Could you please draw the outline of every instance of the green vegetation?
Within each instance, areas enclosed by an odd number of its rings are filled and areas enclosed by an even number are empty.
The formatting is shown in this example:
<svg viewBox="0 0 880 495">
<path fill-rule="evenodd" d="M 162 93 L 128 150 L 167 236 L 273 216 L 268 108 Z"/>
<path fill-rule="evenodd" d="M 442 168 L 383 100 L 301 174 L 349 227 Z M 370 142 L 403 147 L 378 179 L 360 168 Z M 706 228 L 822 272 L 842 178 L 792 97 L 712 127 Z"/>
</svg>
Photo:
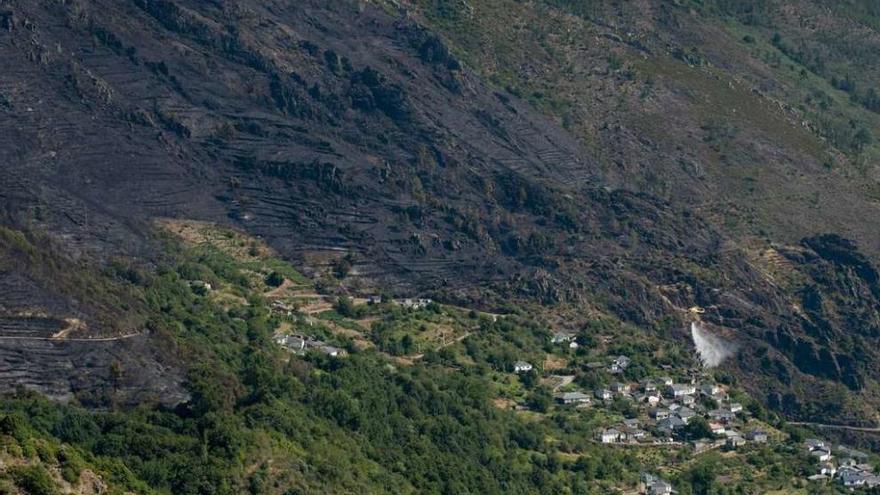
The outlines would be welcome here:
<svg viewBox="0 0 880 495">
<path fill-rule="evenodd" d="M 539 306 L 500 316 L 431 302 L 415 308 L 388 300 L 364 304 L 342 295 L 316 318 L 286 310 L 279 289 L 289 280 L 311 292 L 295 269 L 267 253 L 240 255 L 208 241 L 183 245 L 167 239 L 168 261 L 151 271 L 118 261 L 96 278 L 109 278 L 142 303 L 146 329 L 175 349 L 184 362 L 190 400 L 171 409 L 149 404 L 128 408 L 93 409 L 55 403 L 23 390 L 0 401 L 0 454 L 9 468 L 0 472 L 0 488 L 16 486 L 27 493 L 54 494 L 96 475 L 109 485 L 109 493 L 209 494 L 242 493 L 602 493 L 637 485 L 641 471 L 655 471 L 674 482 L 680 493 L 746 493 L 787 486 L 815 469 L 797 450 L 804 433 L 790 427 L 776 435 L 788 441 L 729 453 L 690 455 L 689 447 L 657 445 L 606 446 L 595 441 L 596 432 L 639 414 L 638 405 L 622 398 L 585 408 L 559 405 L 553 398 L 558 391 L 610 386 L 611 376 L 593 365 L 620 355 L 631 356 L 630 366 L 613 380 L 634 381 L 688 369 L 694 362 L 680 346 L 607 316 L 584 316 L 579 311 L 556 308 L 576 330 L 577 348 L 550 342 L 554 333 Z M 275 343 L 276 336 L 295 332 L 348 349 L 349 355 L 340 359 L 318 352 L 292 353 Z M 720 372 L 713 378 L 732 387 L 731 394 L 753 414 L 759 427 L 770 428 L 779 421 L 736 388 L 734 377 Z M 696 419 L 685 432 L 690 438 L 713 438 L 705 419 Z M 551 381 L 555 375 L 571 375 L 574 381 L 560 389 Z M 533 363 L 533 371 L 513 373 L 517 361 Z M 656 334 L 667 332 L 660 321 Z M 194 281 L 210 284 L 210 291 Z"/>
</svg>

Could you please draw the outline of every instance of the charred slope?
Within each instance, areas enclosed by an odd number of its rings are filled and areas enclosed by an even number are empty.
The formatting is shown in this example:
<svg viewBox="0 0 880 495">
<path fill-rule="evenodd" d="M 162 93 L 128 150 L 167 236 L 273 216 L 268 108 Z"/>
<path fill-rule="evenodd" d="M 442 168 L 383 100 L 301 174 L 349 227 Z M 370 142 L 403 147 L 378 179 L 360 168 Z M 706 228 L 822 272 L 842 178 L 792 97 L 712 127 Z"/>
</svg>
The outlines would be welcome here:
<svg viewBox="0 0 880 495">
<path fill-rule="evenodd" d="M 805 316 L 791 308 L 792 289 L 769 280 L 761 265 L 727 240 L 696 213 L 681 210 L 651 196 L 603 188 L 593 158 L 566 133 L 510 95 L 491 89 L 453 57 L 439 38 L 413 22 L 357 2 L 214 2 L 143 0 L 122 3 L 96 0 L 48 5 L 20 0 L 3 3 L 0 27 L 0 95 L 0 157 L 4 162 L 0 199 L 14 226 L 48 232 L 69 256 L 108 259 L 118 253 L 147 259 L 157 255 L 151 246 L 150 218 L 176 216 L 232 222 L 266 239 L 288 257 L 304 263 L 341 252 L 355 252 L 361 279 L 403 292 L 430 290 L 491 303 L 499 294 L 551 303 L 590 298 L 623 318 L 647 326 L 673 313 L 684 329 L 685 309 L 695 304 L 711 308 L 705 319 L 734 333 L 736 338 L 765 343 L 770 365 L 755 368 L 752 355 L 743 357 L 741 372 L 785 395 L 793 415 L 812 395 L 808 384 L 845 382 L 844 397 L 858 396 L 878 374 L 849 348 L 833 344 L 849 333 L 860 311 L 876 310 L 876 292 L 855 310 L 840 301 L 841 312 L 826 318 L 813 303 Z M 791 272 L 814 281 L 820 295 L 840 289 L 835 273 L 850 274 L 870 286 L 866 260 L 848 264 L 855 254 L 827 259 L 824 248 L 810 243 L 802 259 L 788 259 Z M 76 291 L 41 279 L 31 285 L 50 295 L 44 306 L 67 306 Z M 810 337 L 806 325 L 825 322 L 826 340 Z M 12 265 L 3 283 L 29 287 Z M 105 314 L 106 306 L 81 310 L 92 319 Z M 94 324 L 91 331 L 112 336 L 111 325 Z M 850 254 L 853 247 L 837 241 L 838 248 Z M 877 341 L 868 331 L 865 342 Z"/>
</svg>

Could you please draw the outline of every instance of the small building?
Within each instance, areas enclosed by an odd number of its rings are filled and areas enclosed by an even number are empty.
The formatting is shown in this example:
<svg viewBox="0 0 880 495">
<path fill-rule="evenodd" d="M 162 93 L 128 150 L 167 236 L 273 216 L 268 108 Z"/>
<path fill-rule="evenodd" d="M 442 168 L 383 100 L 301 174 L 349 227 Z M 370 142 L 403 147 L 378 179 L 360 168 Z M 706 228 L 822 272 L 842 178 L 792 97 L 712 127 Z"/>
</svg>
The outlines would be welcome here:
<svg viewBox="0 0 880 495">
<path fill-rule="evenodd" d="M 728 410 L 724 409 L 714 409 L 708 413 L 709 418 L 714 421 L 718 422 L 727 423 L 732 422 L 736 417 L 734 413 Z"/>
<path fill-rule="evenodd" d="M 609 400 L 613 398 L 613 394 L 611 390 L 605 389 L 595 389 L 594 394 L 597 399 L 604 400 Z"/>
<path fill-rule="evenodd" d="M 683 396 L 678 399 L 681 404 L 687 406 L 691 406 L 695 404 L 696 402 L 696 398 L 692 395 L 687 395 Z"/>
<path fill-rule="evenodd" d="M 728 408 L 730 412 L 735 414 L 743 411 L 743 407 L 742 404 L 738 403 L 731 403 Z"/>
<path fill-rule="evenodd" d="M 670 484 L 658 477 L 650 474 L 644 473 L 642 476 L 642 481 L 644 484 L 646 494 L 651 495 L 667 495 L 677 493 Z"/>
<path fill-rule="evenodd" d="M 613 364 L 616 364 L 620 369 L 624 370 L 629 367 L 630 363 L 631 365 L 631 360 L 626 356 L 620 355 L 614 359 Z"/>
<path fill-rule="evenodd" d="M 725 432 L 725 427 L 723 424 L 716 422 L 710 422 L 709 427 L 713 434 L 718 435 L 723 435 Z"/>
<path fill-rule="evenodd" d="M 630 386 L 627 384 L 620 382 L 615 382 L 610 387 L 612 392 L 617 393 L 625 393 L 630 391 Z"/>
<path fill-rule="evenodd" d="M 276 338 L 276 343 L 294 351 L 304 351 L 306 347 L 307 342 L 305 338 L 298 336 L 288 335 L 284 335 Z"/>
<path fill-rule="evenodd" d="M 810 455 L 816 458 L 818 461 L 823 462 L 830 461 L 833 457 L 830 451 L 823 448 L 818 448 L 810 451 Z"/>
<path fill-rule="evenodd" d="M 315 347 L 319 352 L 323 353 L 332 357 L 343 357 L 346 353 L 345 351 L 339 348 L 333 346 L 327 345 L 320 345 Z"/>
<path fill-rule="evenodd" d="M 635 429 L 639 428 L 640 424 L 639 420 L 634 418 L 630 418 L 632 419 L 625 419 L 622 423 L 625 428 L 631 429 Z"/>
<path fill-rule="evenodd" d="M 701 394 L 708 396 L 712 396 L 717 394 L 721 392 L 721 387 L 714 383 L 708 383 L 701 385 L 700 390 Z"/>
<path fill-rule="evenodd" d="M 746 444 L 746 440 L 741 435 L 737 434 L 733 434 L 728 436 L 726 440 L 726 445 L 728 448 L 735 449 L 740 447 Z"/>
<path fill-rule="evenodd" d="M 690 384 L 672 384 L 667 387 L 667 394 L 669 397 L 676 398 L 681 397 L 687 395 L 693 395 L 695 392 L 695 387 Z"/>
<path fill-rule="evenodd" d="M 658 378 L 658 382 L 660 383 L 664 386 L 669 386 L 673 385 L 674 382 L 672 378 L 667 376 L 666 376 Z"/>
<path fill-rule="evenodd" d="M 566 392 L 557 396 L 556 398 L 558 402 L 565 405 L 574 404 L 589 404 L 591 401 L 590 397 L 582 392 L 576 391 L 574 392 Z"/>
<path fill-rule="evenodd" d="M 823 440 L 812 438 L 813 439 L 808 439 L 804 441 L 804 445 L 806 449 L 810 451 L 821 448 L 825 448 L 826 444 Z"/>
<path fill-rule="evenodd" d="M 646 380 L 641 382 L 642 391 L 646 393 L 647 394 L 658 391 L 657 390 L 657 384 L 652 380 Z"/>
<path fill-rule="evenodd" d="M 682 420 L 684 424 L 688 424 L 696 415 L 695 411 L 691 409 L 686 407 L 682 407 L 675 412 L 675 415 Z"/>
<path fill-rule="evenodd" d="M 657 479 L 647 486 L 647 495 L 667 495 L 677 493 L 673 488 L 672 485 L 665 481 Z"/>
<path fill-rule="evenodd" d="M 559 333 L 554 334 L 551 340 L 552 344 L 564 344 L 572 341 L 571 335 L 561 332 L 557 332 Z"/>
<path fill-rule="evenodd" d="M 754 429 L 749 431 L 745 434 L 745 438 L 750 441 L 757 443 L 766 443 L 768 440 L 768 436 L 766 432 L 760 429 Z"/>
<path fill-rule="evenodd" d="M 654 419 L 658 421 L 663 420 L 669 418 L 671 414 L 668 409 L 654 409 L 650 411 L 650 416 Z"/>
<path fill-rule="evenodd" d="M 522 373 L 529 372 L 533 370 L 533 366 L 529 363 L 524 361 L 517 361 L 514 365 L 514 373 Z"/>
<path fill-rule="evenodd" d="M 685 426 L 686 424 L 682 419 L 677 416 L 672 416 L 665 419 L 658 421 L 657 425 L 657 429 L 662 432 L 672 433 L 676 430 Z"/>
<path fill-rule="evenodd" d="M 604 430 L 600 432 L 598 436 L 598 440 L 602 443 L 615 443 L 619 441 L 621 437 L 621 432 L 613 428 L 609 428 Z"/>
<path fill-rule="evenodd" d="M 826 476 L 833 477 L 837 472 L 837 468 L 833 463 L 829 462 L 822 462 L 819 466 L 819 474 L 828 475 Z"/>
</svg>

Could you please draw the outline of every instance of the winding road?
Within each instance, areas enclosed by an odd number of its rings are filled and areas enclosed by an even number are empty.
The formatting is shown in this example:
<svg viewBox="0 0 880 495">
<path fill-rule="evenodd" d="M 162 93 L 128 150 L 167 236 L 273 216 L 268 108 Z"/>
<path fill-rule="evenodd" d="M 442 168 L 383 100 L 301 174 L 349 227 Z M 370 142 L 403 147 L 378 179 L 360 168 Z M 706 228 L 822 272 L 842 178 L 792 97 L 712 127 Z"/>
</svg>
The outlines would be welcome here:
<svg viewBox="0 0 880 495">
<path fill-rule="evenodd" d="M 799 426 L 809 426 L 821 428 L 836 429 L 853 431 L 871 433 L 880 433 L 880 427 L 864 427 L 818 423 L 808 422 L 788 422 L 788 424 Z"/>
</svg>

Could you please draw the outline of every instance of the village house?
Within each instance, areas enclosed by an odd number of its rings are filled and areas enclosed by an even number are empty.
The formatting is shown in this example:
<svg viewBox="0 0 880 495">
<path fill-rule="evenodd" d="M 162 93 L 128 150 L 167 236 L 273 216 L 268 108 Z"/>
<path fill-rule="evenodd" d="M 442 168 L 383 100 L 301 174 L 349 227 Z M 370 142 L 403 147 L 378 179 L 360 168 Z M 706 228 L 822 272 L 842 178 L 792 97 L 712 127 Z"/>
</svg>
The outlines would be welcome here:
<svg viewBox="0 0 880 495">
<path fill-rule="evenodd" d="M 695 392 L 695 387 L 690 384 L 673 384 L 668 386 L 667 391 L 667 396 L 674 398 L 678 398 L 687 395 L 693 395 Z"/>
<path fill-rule="evenodd" d="M 694 396 L 690 395 L 686 395 L 681 397 L 677 400 L 683 405 L 686 406 L 692 406 L 696 403 L 696 399 Z"/>
<path fill-rule="evenodd" d="M 817 449 L 826 447 L 825 441 L 818 439 L 808 439 L 804 441 L 804 445 L 807 450 L 810 451 Z"/>
<path fill-rule="evenodd" d="M 309 350 L 314 350 L 328 355 L 334 357 L 342 357 L 347 354 L 345 350 L 329 345 L 319 340 L 292 335 L 276 336 L 276 343 L 285 347 L 298 355 L 303 355 Z"/>
<path fill-rule="evenodd" d="M 276 343 L 280 345 L 284 346 L 294 351 L 304 351 L 306 346 L 306 341 L 303 337 L 288 335 L 283 335 L 276 338 Z"/>
<path fill-rule="evenodd" d="M 635 428 L 637 429 L 628 430 L 627 437 L 638 442 L 647 438 L 647 432 L 641 429 Z"/>
<path fill-rule="evenodd" d="M 594 394 L 597 399 L 604 400 L 609 400 L 613 398 L 613 394 L 610 390 L 606 389 L 595 389 Z"/>
<path fill-rule="evenodd" d="M 432 299 L 426 298 L 419 298 L 417 299 L 407 298 L 400 300 L 396 300 L 397 303 L 405 308 L 416 310 L 425 308 L 433 302 Z"/>
<path fill-rule="evenodd" d="M 619 441 L 621 436 L 621 432 L 613 428 L 609 428 L 604 430 L 600 432 L 598 436 L 598 440 L 602 443 L 615 443 Z"/>
<path fill-rule="evenodd" d="M 576 391 L 574 392 L 566 392 L 557 396 L 556 398 L 558 402 L 565 405 L 574 404 L 589 404 L 591 401 L 590 397 L 582 392 Z"/>
<path fill-rule="evenodd" d="M 648 495 L 668 495 L 678 493 L 673 489 L 672 485 L 658 477 L 648 474 L 642 474 L 642 481 L 644 485 L 644 492 Z"/>
<path fill-rule="evenodd" d="M 571 335 L 559 332 L 554 334 L 551 340 L 552 344 L 562 344 L 570 342 L 572 339 Z"/>
<path fill-rule="evenodd" d="M 621 373 L 627 369 L 631 362 L 629 358 L 625 356 L 621 355 L 613 359 L 609 367 L 609 371 L 614 374 Z"/>
<path fill-rule="evenodd" d="M 657 384 L 652 380 L 645 380 L 641 382 L 642 390 L 644 392 L 647 394 L 658 391 L 657 390 Z"/>
<path fill-rule="evenodd" d="M 728 410 L 724 409 L 715 409 L 708 412 L 708 417 L 712 420 L 717 422 L 728 423 L 733 421 L 736 417 L 734 413 Z"/>
<path fill-rule="evenodd" d="M 721 392 L 721 387 L 714 383 L 709 383 L 701 385 L 700 390 L 701 394 L 708 396 L 712 396 L 717 394 Z"/>
<path fill-rule="evenodd" d="M 682 419 L 677 416 L 672 416 L 659 421 L 658 420 L 657 426 L 657 430 L 662 432 L 671 433 L 680 428 L 684 427 L 686 424 Z"/>
<path fill-rule="evenodd" d="M 515 373 L 522 373 L 529 372 L 533 370 L 533 366 L 529 363 L 524 361 L 518 361 L 514 363 L 514 369 L 513 367 Z"/>
<path fill-rule="evenodd" d="M 340 357 L 345 355 L 345 351 L 336 347 L 328 345 L 320 345 L 315 348 L 319 351 L 330 356 L 335 357 Z"/>
<path fill-rule="evenodd" d="M 667 409 L 655 409 L 650 412 L 650 416 L 654 419 L 658 421 L 666 419 L 670 417 L 670 411 Z"/>
<path fill-rule="evenodd" d="M 718 435 L 723 435 L 725 432 L 725 427 L 723 424 L 715 422 L 710 422 L 709 427 L 713 434 Z"/>
<path fill-rule="evenodd" d="M 625 428 L 634 429 L 639 428 L 640 424 L 639 420 L 634 418 L 630 418 L 632 419 L 624 419 L 622 423 Z"/>
<path fill-rule="evenodd" d="M 836 466 L 830 462 L 822 462 L 819 466 L 819 473 L 827 476 L 832 477 L 836 474 L 837 470 Z"/>
<path fill-rule="evenodd" d="M 729 409 L 731 413 L 739 413 L 743 411 L 743 406 L 739 403 L 730 403 L 728 409 Z"/>
<path fill-rule="evenodd" d="M 818 461 L 823 462 L 830 461 L 833 457 L 830 451 L 823 448 L 818 448 L 810 451 L 810 455 L 816 458 Z"/>
<path fill-rule="evenodd" d="M 687 424 L 697 415 L 695 411 L 691 409 L 686 407 L 682 407 L 675 412 L 675 415 L 680 419 L 681 419 L 684 424 Z"/>
<path fill-rule="evenodd" d="M 768 439 L 767 433 L 762 430 L 758 429 L 754 429 L 746 432 L 745 438 L 750 441 L 757 443 L 767 443 Z"/>
<path fill-rule="evenodd" d="M 611 391 L 615 393 L 624 393 L 629 392 L 630 388 L 631 387 L 627 384 L 620 382 L 616 382 L 611 385 Z"/>
<path fill-rule="evenodd" d="M 746 439 L 741 435 L 736 432 L 732 432 L 728 431 L 729 435 L 726 440 L 726 445 L 728 448 L 735 449 L 740 447 L 746 444 Z"/>
<path fill-rule="evenodd" d="M 669 386 L 673 385 L 674 382 L 672 378 L 667 376 L 665 376 L 658 379 L 659 384 L 660 383 L 664 386 Z"/>
</svg>

